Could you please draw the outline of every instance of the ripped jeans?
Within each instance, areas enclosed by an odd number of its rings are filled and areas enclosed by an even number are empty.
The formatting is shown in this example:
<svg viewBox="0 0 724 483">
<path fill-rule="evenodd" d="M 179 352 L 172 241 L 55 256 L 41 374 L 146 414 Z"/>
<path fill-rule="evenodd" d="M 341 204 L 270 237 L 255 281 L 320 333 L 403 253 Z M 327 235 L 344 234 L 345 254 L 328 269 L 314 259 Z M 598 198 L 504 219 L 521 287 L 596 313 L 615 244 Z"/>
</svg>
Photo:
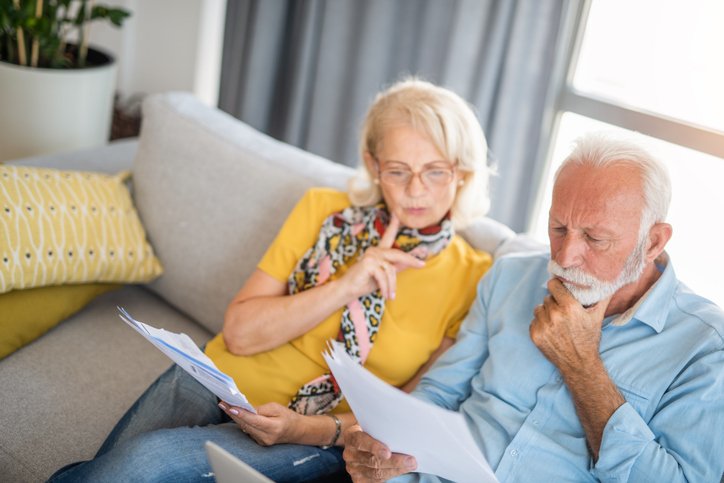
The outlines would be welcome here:
<svg viewBox="0 0 724 483">
<path fill-rule="evenodd" d="M 265 447 L 259 445 L 239 429 L 237 425 L 217 406 L 217 398 L 178 366 L 174 365 L 153 383 L 117 424 L 93 460 L 68 465 L 55 473 L 49 481 L 56 482 L 114 482 L 123 481 L 146 482 L 214 482 L 213 473 L 207 459 L 204 444 L 207 439 L 214 442 L 276 482 L 295 481 L 311 481 L 344 471 L 342 449 L 337 447 L 324 450 L 315 446 L 282 444 Z"/>
</svg>

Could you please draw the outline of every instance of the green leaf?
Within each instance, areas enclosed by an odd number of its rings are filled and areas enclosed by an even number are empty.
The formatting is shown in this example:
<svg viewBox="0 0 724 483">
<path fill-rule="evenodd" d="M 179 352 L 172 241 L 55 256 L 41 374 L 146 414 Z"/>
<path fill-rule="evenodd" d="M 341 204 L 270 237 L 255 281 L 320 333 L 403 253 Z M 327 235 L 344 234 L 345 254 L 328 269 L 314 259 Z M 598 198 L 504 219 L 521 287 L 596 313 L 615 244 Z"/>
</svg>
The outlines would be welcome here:
<svg viewBox="0 0 724 483">
<path fill-rule="evenodd" d="M 60 51 L 61 46 L 65 45 L 65 41 L 62 37 L 77 30 L 82 37 L 85 23 L 97 19 L 105 20 L 116 26 L 120 26 L 132 14 L 127 10 L 104 5 L 96 5 L 88 12 L 88 0 L 43 0 L 43 9 L 41 17 L 36 17 L 37 0 L 19 0 L 19 8 L 15 7 L 14 0 L 0 0 L 0 57 L 3 61 L 18 62 L 18 29 L 23 28 L 28 54 L 31 45 L 36 41 L 39 47 L 39 66 L 55 68 L 77 67 L 70 64 L 72 57 Z"/>
<path fill-rule="evenodd" d="M 130 11 L 120 8 L 111 8 L 104 5 L 96 5 L 92 10 L 91 15 L 91 19 L 108 19 L 114 25 L 120 27 L 125 19 L 131 15 Z"/>
</svg>

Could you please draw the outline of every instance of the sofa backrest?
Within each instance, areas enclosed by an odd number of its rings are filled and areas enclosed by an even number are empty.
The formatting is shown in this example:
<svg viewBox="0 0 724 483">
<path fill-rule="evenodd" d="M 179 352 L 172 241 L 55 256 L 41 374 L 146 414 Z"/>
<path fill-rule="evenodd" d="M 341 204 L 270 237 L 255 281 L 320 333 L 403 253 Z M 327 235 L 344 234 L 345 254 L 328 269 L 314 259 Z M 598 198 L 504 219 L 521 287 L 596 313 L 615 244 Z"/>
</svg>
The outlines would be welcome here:
<svg viewBox="0 0 724 483">
<path fill-rule="evenodd" d="M 328 186 L 344 189 L 352 169 L 275 140 L 222 112 L 204 105 L 189 93 L 167 93 L 148 97 L 143 106 L 143 121 L 138 150 L 133 166 L 133 179 L 136 205 L 150 240 L 166 271 L 150 288 L 213 332 L 221 330 L 225 308 L 255 267 L 295 203 L 309 187 Z M 462 233 L 473 245 L 492 253 L 505 241 L 513 238 L 514 233 L 504 225 L 485 218 Z"/>
</svg>

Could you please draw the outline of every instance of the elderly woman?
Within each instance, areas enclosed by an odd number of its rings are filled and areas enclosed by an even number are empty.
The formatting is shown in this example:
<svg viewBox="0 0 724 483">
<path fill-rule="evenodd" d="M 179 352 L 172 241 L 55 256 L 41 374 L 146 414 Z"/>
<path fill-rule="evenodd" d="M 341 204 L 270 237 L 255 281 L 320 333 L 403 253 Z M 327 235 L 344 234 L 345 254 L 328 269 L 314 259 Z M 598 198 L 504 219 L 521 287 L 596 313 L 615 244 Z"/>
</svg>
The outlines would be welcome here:
<svg viewBox="0 0 724 483">
<path fill-rule="evenodd" d="M 121 420 L 92 461 L 66 467 L 53 476 L 58 480 L 202 481 L 212 474 L 204 454 L 204 442 L 210 439 L 276 481 L 307 481 L 343 470 L 343 430 L 356 422 L 321 356 L 329 339 L 341 340 L 352 357 L 380 378 L 409 392 L 422 374 L 454 341 L 458 328 L 474 298 L 476 283 L 491 264 L 490 255 L 474 250 L 453 231 L 486 213 L 488 206 L 487 190 L 486 141 L 480 125 L 468 105 L 453 92 L 416 79 L 399 82 L 377 96 L 366 117 L 361 140 L 362 166 L 348 193 L 322 188 L 309 190 L 293 210 L 256 269 L 228 307 L 222 332 L 206 345 L 206 353 L 220 369 L 231 376 L 258 411 L 257 415 L 222 402 L 176 366 L 154 383 Z"/>
</svg>

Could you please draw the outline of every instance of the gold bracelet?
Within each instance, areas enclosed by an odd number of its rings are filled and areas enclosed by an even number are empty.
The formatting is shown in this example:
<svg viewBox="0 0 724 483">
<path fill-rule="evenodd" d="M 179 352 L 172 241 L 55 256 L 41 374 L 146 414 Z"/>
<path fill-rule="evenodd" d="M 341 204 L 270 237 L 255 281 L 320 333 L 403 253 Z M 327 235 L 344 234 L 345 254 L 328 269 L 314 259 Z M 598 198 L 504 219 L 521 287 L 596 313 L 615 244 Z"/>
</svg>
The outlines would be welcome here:
<svg viewBox="0 0 724 483">
<path fill-rule="evenodd" d="M 341 431 L 342 425 L 340 419 L 336 415 L 332 414 L 325 414 L 325 416 L 328 416 L 334 420 L 335 424 L 335 433 L 331 442 L 327 445 L 321 446 L 321 449 L 328 449 L 334 446 L 339 438 Z"/>
</svg>

